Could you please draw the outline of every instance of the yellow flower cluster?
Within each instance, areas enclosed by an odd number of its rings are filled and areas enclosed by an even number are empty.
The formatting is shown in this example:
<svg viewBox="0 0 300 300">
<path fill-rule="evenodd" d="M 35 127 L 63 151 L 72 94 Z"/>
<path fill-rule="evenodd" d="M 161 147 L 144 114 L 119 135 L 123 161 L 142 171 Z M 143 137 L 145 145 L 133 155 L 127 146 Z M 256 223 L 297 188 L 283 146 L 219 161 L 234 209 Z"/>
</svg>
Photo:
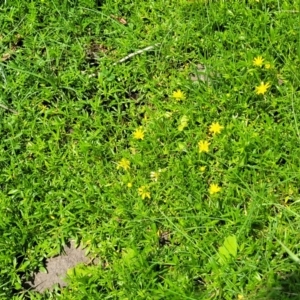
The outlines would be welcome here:
<svg viewBox="0 0 300 300">
<path fill-rule="evenodd" d="M 217 122 L 214 122 L 208 127 L 208 131 L 211 136 L 216 136 L 214 135 L 220 134 L 224 127 Z M 151 198 L 150 188 L 149 185 L 141 185 L 137 190 L 139 195 L 142 199 Z M 127 171 L 130 169 L 130 162 L 127 158 L 123 158 L 117 162 L 117 170 L 121 169 Z M 207 140 L 200 140 L 198 143 L 199 152 L 209 153 L 209 147 L 211 143 Z M 143 127 L 138 127 L 132 134 L 133 138 L 137 140 L 143 140 L 145 136 L 145 131 Z M 209 187 L 209 194 L 213 195 L 217 193 L 222 189 L 217 185 L 219 184 L 212 183 Z M 159 168 L 158 172 L 154 171 L 150 172 L 150 177 L 153 182 L 157 182 L 160 175 L 161 170 Z M 178 90 L 172 94 L 172 97 L 178 100 L 184 100 L 185 96 L 183 92 Z M 180 130 L 187 126 L 188 120 L 187 116 L 183 116 L 180 120 Z M 130 180 L 127 184 L 127 188 L 132 188 L 133 184 Z M 199 168 L 201 172 L 204 172 L 207 167 L 203 166 Z M 133 156 L 136 152 L 135 147 L 132 152 Z M 134 148 L 129 148 L 132 150 Z"/>
<path fill-rule="evenodd" d="M 210 125 L 208 130 L 211 135 L 214 136 L 221 133 L 222 129 L 224 129 L 224 126 L 222 126 L 217 122 L 215 122 Z M 202 152 L 207 153 L 209 152 L 209 147 L 211 143 L 207 140 L 200 140 L 198 143 L 199 152 L 202 153 Z M 212 195 L 217 193 L 221 191 L 221 187 L 217 184 L 213 183 L 209 185 L 209 194 Z M 204 172 L 206 168 L 205 166 L 201 166 L 199 169 L 202 173 Z"/>
<path fill-rule="evenodd" d="M 266 85 L 264 82 L 261 82 L 259 86 L 255 87 L 255 91 L 257 95 L 263 95 L 267 92 L 271 85 L 267 81 Z M 264 63 L 264 60 L 262 56 L 258 56 L 253 59 L 253 65 L 256 67 L 262 67 Z M 267 62 L 265 64 L 265 69 L 269 69 L 271 68 L 271 64 Z"/>
<path fill-rule="evenodd" d="M 224 127 L 219 124 L 218 122 L 213 122 L 209 127 L 209 134 L 210 132 L 213 136 L 217 134 L 221 133 L 221 132 Z M 198 143 L 199 153 L 204 152 L 208 153 L 209 151 L 209 147 L 211 143 L 206 140 L 200 140 Z"/>
<path fill-rule="evenodd" d="M 198 143 L 198 149 L 199 153 L 209 153 L 212 142 L 213 137 L 221 133 L 225 126 L 220 125 L 219 122 L 214 122 L 208 126 L 208 137 L 205 139 L 201 139 Z M 264 57 L 260 55 L 253 59 L 252 63 L 254 67 L 261 68 L 269 69 L 272 67 L 270 63 L 265 61 Z M 262 81 L 259 85 L 255 87 L 255 93 L 258 95 L 265 95 L 271 87 L 271 83 Z M 149 185 L 142 185 L 137 189 L 138 194 L 142 199 L 151 198 L 150 188 Z M 133 131 L 132 135 L 133 139 L 138 140 L 144 140 L 145 136 L 145 131 L 144 127 L 140 126 Z M 117 169 L 121 169 L 125 171 L 130 170 L 130 162 L 127 158 L 122 158 L 117 164 Z M 171 97 L 177 101 L 181 101 L 186 100 L 186 95 L 182 90 L 178 89 L 173 92 Z M 179 121 L 178 128 L 179 131 L 183 131 L 187 127 L 189 126 L 189 118 L 184 114 Z M 210 183 L 208 190 L 209 194 L 212 195 L 219 193 L 221 191 L 221 187 L 216 183 Z M 150 178 L 153 182 L 157 182 L 161 172 L 152 171 L 150 174 Z M 202 166 L 199 168 L 200 172 L 204 173 L 206 169 L 206 166 Z M 167 118 L 172 118 L 172 112 L 168 112 L 165 116 Z M 126 187 L 130 188 L 133 186 L 133 182 L 128 182 Z M 132 148 L 132 154 L 136 152 L 135 148 Z M 146 122 L 143 122 L 144 126 L 145 126 Z"/>
<path fill-rule="evenodd" d="M 256 67 L 262 67 L 264 65 L 265 69 L 269 69 L 271 68 L 271 64 L 269 62 L 265 62 L 264 64 L 264 59 L 262 56 L 258 56 L 254 58 L 253 61 L 253 65 Z"/>
<path fill-rule="evenodd" d="M 143 198 L 141 199 L 149 198 L 150 200 L 151 196 L 149 186 L 142 185 L 144 186 L 139 187 L 138 190 L 138 194 Z M 127 158 L 122 158 L 117 164 L 117 169 L 122 169 L 126 171 L 130 169 L 130 162 Z M 134 139 L 139 140 L 143 140 L 145 135 L 145 131 L 144 131 L 143 127 L 139 127 L 132 134 Z M 158 179 L 159 174 L 160 170 L 159 172 L 151 172 L 150 176 L 152 180 L 156 182 Z M 128 182 L 127 185 L 128 188 L 132 188 L 133 184 L 132 182 Z M 136 149 L 134 148 L 130 148 L 133 155 L 136 153 Z"/>
</svg>

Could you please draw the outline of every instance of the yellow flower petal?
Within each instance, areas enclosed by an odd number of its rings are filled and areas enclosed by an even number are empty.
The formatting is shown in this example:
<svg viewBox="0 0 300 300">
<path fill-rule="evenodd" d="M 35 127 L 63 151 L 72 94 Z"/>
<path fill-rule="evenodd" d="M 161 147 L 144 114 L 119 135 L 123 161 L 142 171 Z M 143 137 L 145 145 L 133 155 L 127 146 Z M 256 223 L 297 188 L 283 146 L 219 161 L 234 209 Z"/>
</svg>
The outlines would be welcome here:
<svg viewBox="0 0 300 300">
<path fill-rule="evenodd" d="M 217 185 L 219 184 L 211 184 L 209 188 L 209 193 L 212 195 L 219 192 L 221 189 L 222 188 Z"/>
<path fill-rule="evenodd" d="M 263 56 L 256 56 L 258 57 L 254 58 L 253 63 L 253 65 L 258 67 L 262 67 L 264 60 L 262 57 Z"/>
<path fill-rule="evenodd" d="M 133 136 L 134 138 L 139 140 L 139 139 L 143 140 L 144 138 L 144 132 L 142 128 L 141 127 L 137 129 L 136 129 L 134 133 L 133 132 Z"/>
<path fill-rule="evenodd" d="M 204 172 L 206 170 L 206 166 L 202 166 L 198 168 L 200 169 L 199 170 L 202 172 Z"/>
<path fill-rule="evenodd" d="M 222 126 L 217 122 L 216 123 L 212 123 L 209 128 L 209 132 L 213 134 L 213 135 L 218 134 L 219 134 L 224 127 Z"/>
<path fill-rule="evenodd" d="M 122 158 L 117 164 L 117 169 L 123 168 L 121 169 L 128 170 L 130 167 L 130 161 L 128 159 Z"/>
<path fill-rule="evenodd" d="M 185 100 L 185 98 L 186 98 L 184 93 L 180 90 L 176 90 L 178 91 L 174 91 L 172 95 L 172 97 L 176 99 L 178 101 Z"/>
<path fill-rule="evenodd" d="M 209 152 L 209 147 L 210 143 L 207 141 L 200 140 L 198 144 L 199 150 L 199 152 Z"/>
<path fill-rule="evenodd" d="M 271 86 L 270 83 L 266 83 L 266 84 L 263 82 L 262 81 L 260 85 L 256 87 L 256 93 L 257 95 L 261 94 L 264 95 L 270 87 Z"/>
</svg>

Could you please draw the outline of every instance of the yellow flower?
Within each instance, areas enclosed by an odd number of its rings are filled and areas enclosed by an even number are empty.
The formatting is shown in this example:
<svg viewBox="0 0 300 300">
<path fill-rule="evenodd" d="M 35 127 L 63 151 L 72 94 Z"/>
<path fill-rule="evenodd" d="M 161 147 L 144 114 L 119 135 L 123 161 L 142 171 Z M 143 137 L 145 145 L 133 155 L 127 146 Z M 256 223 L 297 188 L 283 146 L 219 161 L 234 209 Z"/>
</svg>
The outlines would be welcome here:
<svg viewBox="0 0 300 300">
<path fill-rule="evenodd" d="M 207 141 L 205 141 L 201 140 L 201 142 L 200 140 L 198 144 L 199 150 L 199 152 L 209 152 L 209 147 L 210 143 Z"/>
<path fill-rule="evenodd" d="M 256 56 L 258 57 L 254 58 L 253 63 L 253 65 L 258 67 L 262 67 L 264 59 L 263 60 L 262 56 Z"/>
<path fill-rule="evenodd" d="M 211 184 L 209 188 L 209 192 L 211 195 L 219 192 L 221 189 L 218 185 L 219 184 Z"/>
<path fill-rule="evenodd" d="M 153 181 L 156 182 L 157 182 L 161 172 L 163 171 L 160 169 L 159 168 L 158 172 L 152 171 L 151 173 L 150 171 L 150 176 Z"/>
<path fill-rule="evenodd" d="M 199 170 L 202 172 L 204 172 L 206 170 L 206 166 L 202 166 L 198 168 L 200 169 Z"/>
<path fill-rule="evenodd" d="M 130 161 L 127 159 L 123 158 L 118 162 L 117 167 L 117 169 L 123 168 L 124 170 L 128 170 L 130 167 Z"/>
<path fill-rule="evenodd" d="M 141 127 L 137 129 L 136 129 L 134 133 L 133 134 L 134 138 L 137 139 L 142 139 L 143 141 L 144 137 L 144 132 L 142 128 Z"/>
<path fill-rule="evenodd" d="M 149 198 L 150 200 L 150 192 L 147 186 L 140 186 L 142 187 L 138 188 L 138 194 L 143 198 L 141 199 Z"/>
<path fill-rule="evenodd" d="M 265 63 L 265 69 L 270 69 L 271 68 L 271 64 L 269 63 Z"/>
<path fill-rule="evenodd" d="M 240 295 L 238 295 L 238 300 L 243 300 L 244 299 L 243 295 L 238 294 Z"/>
<path fill-rule="evenodd" d="M 264 84 L 264 82 L 260 82 L 262 83 L 260 85 L 256 87 L 256 93 L 257 95 L 262 94 L 262 95 L 265 94 L 270 87 L 270 84 L 268 83 Z"/>
<path fill-rule="evenodd" d="M 221 131 L 224 127 L 222 126 L 217 122 L 216 123 L 212 123 L 209 128 L 209 132 L 213 134 L 214 135 L 220 133 Z"/>
<path fill-rule="evenodd" d="M 132 187 L 132 183 L 130 181 L 128 184 L 127 182 L 127 187 L 130 188 Z"/>
<path fill-rule="evenodd" d="M 185 98 L 186 98 L 184 93 L 180 90 L 176 90 L 178 91 L 174 91 L 172 95 L 172 97 L 176 99 L 178 101 L 185 100 Z"/>
</svg>

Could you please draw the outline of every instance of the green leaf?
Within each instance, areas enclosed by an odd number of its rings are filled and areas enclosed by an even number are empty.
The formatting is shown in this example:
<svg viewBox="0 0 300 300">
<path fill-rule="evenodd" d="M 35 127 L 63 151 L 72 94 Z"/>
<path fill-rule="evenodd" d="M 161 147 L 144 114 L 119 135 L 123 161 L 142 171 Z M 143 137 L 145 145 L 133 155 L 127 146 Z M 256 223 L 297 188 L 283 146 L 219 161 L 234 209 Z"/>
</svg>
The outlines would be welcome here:
<svg viewBox="0 0 300 300">
<path fill-rule="evenodd" d="M 26 261 L 18 268 L 18 272 L 23 271 L 27 268 L 27 266 L 31 265 L 30 264 L 30 261 Z"/>
<path fill-rule="evenodd" d="M 238 248 L 236 236 L 234 235 L 235 236 L 230 236 L 225 239 L 224 243 L 224 247 L 228 250 L 229 254 L 233 256 L 234 257 L 238 256 L 237 255 L 237 250 Z"/>
<path fill-rule="evenodd" d="M 231 257 L 235 258 L 237 255 L 237 251 L 238 247 L 237 240 L 235 235 L 231 236 L 228 236 L 225 240 L 223 244 L 223 246 L 219 247 L 220 262 L 223 263 L 225 262 Z"/>
</svg>

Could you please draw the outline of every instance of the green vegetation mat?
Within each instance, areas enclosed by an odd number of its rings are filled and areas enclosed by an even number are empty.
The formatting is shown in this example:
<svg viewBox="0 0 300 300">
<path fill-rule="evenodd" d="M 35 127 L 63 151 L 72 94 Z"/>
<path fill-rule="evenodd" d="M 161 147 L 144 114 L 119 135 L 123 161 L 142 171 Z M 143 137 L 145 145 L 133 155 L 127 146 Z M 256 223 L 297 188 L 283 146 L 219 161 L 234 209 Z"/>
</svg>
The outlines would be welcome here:
<svg viewBox="0 0 300 300">
<path fill-rule="evenodd" d="M 300 237 L 300 134 L 299 130 L 300 110 L 300 1 L 273 0 L 243 1 L 151 0 L 147 1 L 121 0 L 94 1 L 90 0 L 3 0 L 0 7 L 0 299 L 270 299 L 300 299 L 299 243 Z M 67 287 L 39 294 L 23 285 L 36 271 L 45 270 L 45 259 L 58 254 L 71 238 L 85 246 L 87 251 L 99 259 L 98 265 L 81 265 L 69 274 Z"/>
</svg>

